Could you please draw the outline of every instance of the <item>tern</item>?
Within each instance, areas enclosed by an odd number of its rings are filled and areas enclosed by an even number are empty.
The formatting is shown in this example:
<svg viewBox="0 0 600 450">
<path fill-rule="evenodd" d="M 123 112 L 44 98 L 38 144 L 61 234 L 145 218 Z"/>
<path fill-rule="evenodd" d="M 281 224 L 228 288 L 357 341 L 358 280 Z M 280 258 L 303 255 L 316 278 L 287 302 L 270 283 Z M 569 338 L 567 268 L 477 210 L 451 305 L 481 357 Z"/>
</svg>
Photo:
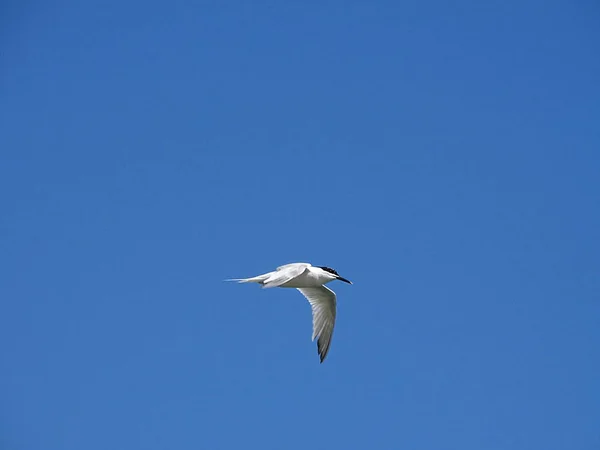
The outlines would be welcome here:
<svg viewBox="0 0 600 450">
<path fill-rule="evenodd" d="M 325 359 L 329 350 L 336 318 L 336 294 L 324 285 L 337 279 L 352 285 L 352 282 L 340 276 L 334 269 L 323 266 L 313 266 L 308 263 L 291 263 L 279 267 L 274 271 L 250 278 L 230 279 L 224 281 L 234 281 L 240 283 L 258 283 L 264 288 L 280 287 L 285 288 L 296 288 L 305 296 L 312 308 L 313 324 L 313 341 L 317 338 L 317 348 L 321 364 Z"/>
</svg>

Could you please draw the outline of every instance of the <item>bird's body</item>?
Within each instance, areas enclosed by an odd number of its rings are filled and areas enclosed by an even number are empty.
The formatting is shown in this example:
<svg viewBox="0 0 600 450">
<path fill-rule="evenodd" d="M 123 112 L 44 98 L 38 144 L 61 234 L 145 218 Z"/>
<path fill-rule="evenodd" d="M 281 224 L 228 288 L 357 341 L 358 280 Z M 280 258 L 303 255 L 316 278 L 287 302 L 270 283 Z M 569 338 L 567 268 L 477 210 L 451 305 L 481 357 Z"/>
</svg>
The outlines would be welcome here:
<svg viewBox="0 0 600 450">
<path fill-rule="evenodd" d="M 317 345 L 321 363 L 327 356 L 335 323 L 336 311 L 336 293 L 323 285 L 337 279 L 352 284 L 350 281 L 338 275 L 336 271 L 330 268 L 313 266 L 308 263 L 293 263 L 278 267 L 275 271 L 249 278 L 226 280 L 244 283 L 260 283 L 264 288 L 279 287 L 298 289 L 307 299 L 311 305 L 313 314 L 313 339 L 318 338 Z"/>
<path fill-rule="evenodd" d="M 242 283 L 253 282 L 261 284 L 265 288 L 275 287 L 296 288 L 301 288 L 318 287 L 336 279 L 337 276 L 318 267 L 314 267 L 308 263 L 293 263 L 278 267 L 276 271 L 271 272 L 250 278 L 229 280 L 230 281 L 237 281 Z"/>
</svg>

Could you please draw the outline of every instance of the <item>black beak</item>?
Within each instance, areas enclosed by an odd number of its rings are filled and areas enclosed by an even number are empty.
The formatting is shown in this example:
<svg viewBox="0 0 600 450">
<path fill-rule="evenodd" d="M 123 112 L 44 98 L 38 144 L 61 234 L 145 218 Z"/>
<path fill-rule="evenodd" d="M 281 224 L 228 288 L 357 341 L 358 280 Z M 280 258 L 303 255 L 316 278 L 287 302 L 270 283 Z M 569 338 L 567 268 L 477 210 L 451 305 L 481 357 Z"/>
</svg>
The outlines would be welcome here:
<svg viewBox="0 0 600 450">
<path fill-rule="evenodd" d="M 345 282 L 352 285 L 353 283 L 350 281 L 340 276 L 338 276 L 337 279 L 341 281 Z"/>
</svg>

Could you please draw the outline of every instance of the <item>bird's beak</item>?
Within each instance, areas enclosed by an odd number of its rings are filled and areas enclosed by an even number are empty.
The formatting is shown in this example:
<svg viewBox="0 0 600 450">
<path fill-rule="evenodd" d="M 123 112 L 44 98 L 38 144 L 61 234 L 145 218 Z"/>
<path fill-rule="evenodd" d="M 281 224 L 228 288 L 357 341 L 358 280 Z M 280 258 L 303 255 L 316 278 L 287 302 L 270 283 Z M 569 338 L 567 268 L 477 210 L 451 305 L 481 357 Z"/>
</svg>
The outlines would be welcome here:
<svg viewBox="0 0 600 450">
<path fill-rule="evenodd" d="M 341 281 L 345 282 L 352 285 L 353 283 L 350 281 L 340 276 L 338 276 L 337 279 Z"/>
</svg>

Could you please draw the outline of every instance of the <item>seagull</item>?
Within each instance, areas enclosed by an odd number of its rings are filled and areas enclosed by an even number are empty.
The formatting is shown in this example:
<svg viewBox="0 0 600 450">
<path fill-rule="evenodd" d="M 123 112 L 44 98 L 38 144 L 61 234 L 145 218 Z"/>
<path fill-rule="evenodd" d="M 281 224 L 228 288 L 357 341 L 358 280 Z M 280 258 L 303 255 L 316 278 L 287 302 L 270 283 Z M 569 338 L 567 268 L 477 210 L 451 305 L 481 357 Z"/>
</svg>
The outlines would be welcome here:
<svg viewBox="0 0 600 450">
<path fill-rule="evenodd" d="M 313 318 L 313 341 L 317 338 L 317 350 L 322 364 L 328 353 L 334 328 L 336 313 L 336 294 L 324 285 L 336 279 L 352 285 L 352 282 L 340 276 L 334 269 L 323 266 L 313 266 L 308 263 L 291 263 L 279 267 L 274 271 L 250 278 L 230 279 L 224 281 L 234 281 L 240 283 L 258 283 L 264 288 L 282 287 L 287 288 L 296 288 L 304 295 L 311 305 Z"/>
</svg>

